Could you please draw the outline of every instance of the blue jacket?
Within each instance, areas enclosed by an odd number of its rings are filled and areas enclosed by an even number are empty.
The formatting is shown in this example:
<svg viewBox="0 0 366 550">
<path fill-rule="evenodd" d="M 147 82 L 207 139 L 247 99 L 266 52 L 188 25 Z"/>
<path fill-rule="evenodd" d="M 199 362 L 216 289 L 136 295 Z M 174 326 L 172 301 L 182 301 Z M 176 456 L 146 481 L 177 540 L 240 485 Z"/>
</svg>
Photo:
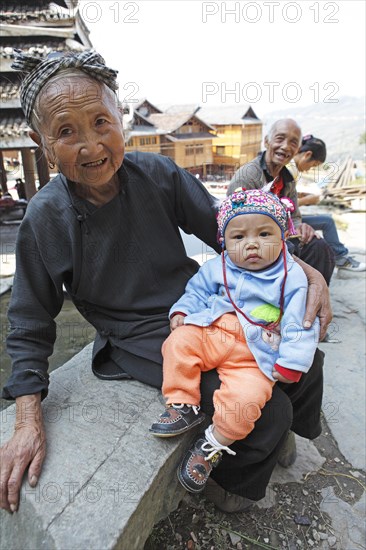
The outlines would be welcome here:
<svg viewBox="0 0 366 550">
<path fill-rule="evenodd" d="M 305 309 L 308 285 L 306 277 L 302 269 L 286 251 L 288 275 L 285 286 L 284 301 L 284 312 L 280 325 L 281 339 L 277 350 L 266 342 L 266 331 L 246 320 L 244 316 L 236 312 L 239 321 L 242 327 L 249 347 L 259 367 L 266 376 L 272 380 L 272 368 L 277 364 L 285 368 L 306 373 L 312 364 L 319 337 L 319 319 L 316 320 L 311 329 L 305 330 L 302 325 Z M 184 323 L 207 327 L 224 314 L 235 311 L 227 295 L 223 280 L 221 257 L 219 256 L 206 262 L 187 284 L 184 295 L 172 306 L 170 313 L 179 312 L 186 314 Z M 228 289 L 233 301 L 253 321 L 266 324 L 264 320 L 258 317 L 258 312 L 252 313 L 257 307 L 270 304 L 279 308 L 281 285 L 284 275 L 284 263 L 282 254 L 275 264 L 265 270 L 251 271 L 236 267 L 225 252 Z"/>
</svg>

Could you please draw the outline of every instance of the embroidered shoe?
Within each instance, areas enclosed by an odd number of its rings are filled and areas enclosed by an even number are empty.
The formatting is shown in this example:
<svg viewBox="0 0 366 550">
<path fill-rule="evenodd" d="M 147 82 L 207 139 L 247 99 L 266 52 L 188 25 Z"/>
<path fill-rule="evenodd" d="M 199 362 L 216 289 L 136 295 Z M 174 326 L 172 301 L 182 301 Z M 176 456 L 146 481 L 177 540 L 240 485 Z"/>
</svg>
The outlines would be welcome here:
<svg viewBox="0 0 366 550">
<path fill-rule="evenodd" d="M 174 404 L 167 406 L 166 410 L 160 415 L 159 419 L 155 424 L 154 422 L 149 430 L 153 435 L 159 437 L 172 437 L 184 433 L 205 420 L 205 415 L 198 406 L 193 406 L 182 404 Z"/>
<path fill-rule="evenodd" d="M 178 478 L 183 487 L 189 492 L 196 493 L 203 491 L 212 469 L 220 463 L 222 456 L 222 451 L 216 448 L 207 441 L 204 434 L 200 434 L 193 442 L 191 446 L 184 456 L 182 461 L 178 468 L 177 473 Z"/>
</svg>

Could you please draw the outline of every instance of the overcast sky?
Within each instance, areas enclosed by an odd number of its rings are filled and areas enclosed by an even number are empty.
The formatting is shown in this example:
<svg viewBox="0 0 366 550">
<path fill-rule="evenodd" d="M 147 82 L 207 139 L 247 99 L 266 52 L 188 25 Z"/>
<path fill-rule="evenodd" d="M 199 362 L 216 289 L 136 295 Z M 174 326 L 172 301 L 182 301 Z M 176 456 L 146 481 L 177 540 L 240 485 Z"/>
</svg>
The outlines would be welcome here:
<svg viewBox="0 0 366 550">
<path fill-rule="evenodd" d="M 364 0 L 312 1 L 219 1 L 203 2 L 195 0 L 91 1 L 82 0 L 80 4 L 81 13 L 90 31 L 90 38 L 96 50 L 104 56 L 108 65 L 119 70 L 120 98 L 132 103 L 147 96 L 153 103 L 192 103 L 207 105 L 250 103 L 259 116 L 266 112 L 284 108 L 289 104 L 299 106 L 320 102 L 334 102 L 344 95 L 359 96 L 365 95 L 365 4 Z"/>
</svg>

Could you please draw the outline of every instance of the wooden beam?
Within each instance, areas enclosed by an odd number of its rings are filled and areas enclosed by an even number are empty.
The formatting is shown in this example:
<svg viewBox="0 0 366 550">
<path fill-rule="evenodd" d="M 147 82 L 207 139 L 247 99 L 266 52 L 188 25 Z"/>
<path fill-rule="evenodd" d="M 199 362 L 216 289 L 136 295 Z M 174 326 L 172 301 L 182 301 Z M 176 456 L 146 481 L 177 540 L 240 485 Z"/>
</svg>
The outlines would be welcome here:
<svg viewBox="0 0 366 550">
<path fill-rule="evenodd" d="M 46 185 L 49 181 L 50 177 L 48 164 L 44 154 L 42 150 L 38 147 L 35 151 L 35 156 L 40 187 L 42 187 Z"/>
<path fill-rule="evenodd" d="M 0 181 L 1 185 L 1 189 L 3 193 L 7 193 L 8 192 L 7 181 L 7 177 L 5 168 L 4 163 L 3 154 L 1 150 L 0 153 L 0 176 L 1 180 Z"/>
<path fill-rule="evenodd" d="M 28 201 L 37 193 L 35 182 L 35 172 L 34 159 L 32 154 L 31 149 L 23 148 L 21 150 L 23 169 L 24 173 L 26 196 Z"/>
<path fill-rule="evenodd" d="M 32 36 L 43 36 L 67 38 L 73 38 L 75 33 L 74 28 L 60 28 L 44 27 L 30 26 L 14 25 L 4 24 L 1 28 L 2 32 L 2 36 L 7 37 Z"/>
</svg>

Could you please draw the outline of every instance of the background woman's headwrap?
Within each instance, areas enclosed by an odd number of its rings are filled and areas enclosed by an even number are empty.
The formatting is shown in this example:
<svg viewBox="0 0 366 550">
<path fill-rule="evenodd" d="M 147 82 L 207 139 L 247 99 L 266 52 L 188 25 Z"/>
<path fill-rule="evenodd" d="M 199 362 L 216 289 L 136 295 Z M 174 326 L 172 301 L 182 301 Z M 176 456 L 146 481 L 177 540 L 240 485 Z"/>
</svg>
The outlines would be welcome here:
<svg viewBox="0 0 366 550">
<path fill-rule="evenodd" d="M 101 55 L 93 51 L 89 50 L 80 53 L 72 52 L 65 54 L 60 54 L 56 52 L 50 54 L 45 58 L 41 58 L 26 54 L 19 50 L 15 50 L 15 59 L 12 65 L 12 68 L 28 74 L 24 79 L 21 85 L 20 92 L 20 98 L 22 107 L 28 123 L 30 125 L 33 108 L 38 94 L 49 79 L 60 70 L 71 68 L 81 70 L 92 78 L 104 83 L 114 92 L 119 88 L 116 79 L 119 72 L 106 66 L 105 61 Z"/>
</svg>

